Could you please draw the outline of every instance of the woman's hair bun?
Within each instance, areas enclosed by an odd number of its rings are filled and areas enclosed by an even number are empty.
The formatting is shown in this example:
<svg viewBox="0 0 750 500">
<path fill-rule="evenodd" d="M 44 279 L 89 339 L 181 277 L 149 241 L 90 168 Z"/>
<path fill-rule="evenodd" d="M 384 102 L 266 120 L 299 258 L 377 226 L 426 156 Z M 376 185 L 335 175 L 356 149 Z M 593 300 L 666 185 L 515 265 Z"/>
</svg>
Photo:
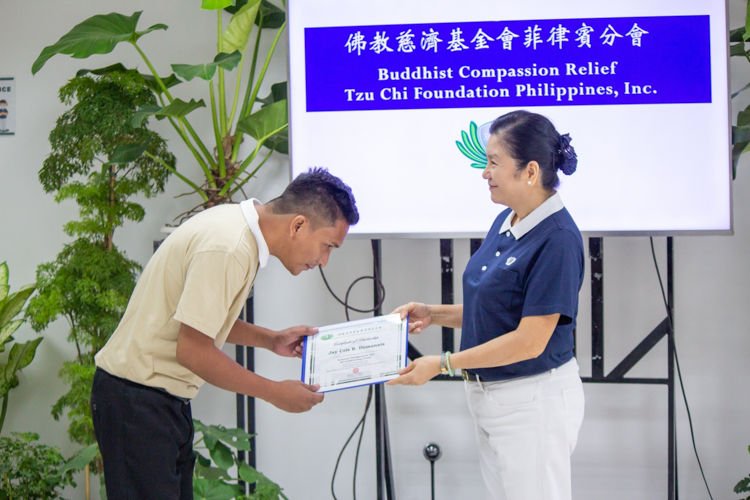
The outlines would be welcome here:
<svg viewBox="0 0 750 500">
<path fill-rule="evenodd" d="M 560 136 L 560 144 L 558 152 L 561 156 L 562 160 L 558 168 L 566 175 L 571 175 L 577 170 L 577 156 L 574 148 L 569 144 L 572 140 L 567 133 Z"/>
</svg>

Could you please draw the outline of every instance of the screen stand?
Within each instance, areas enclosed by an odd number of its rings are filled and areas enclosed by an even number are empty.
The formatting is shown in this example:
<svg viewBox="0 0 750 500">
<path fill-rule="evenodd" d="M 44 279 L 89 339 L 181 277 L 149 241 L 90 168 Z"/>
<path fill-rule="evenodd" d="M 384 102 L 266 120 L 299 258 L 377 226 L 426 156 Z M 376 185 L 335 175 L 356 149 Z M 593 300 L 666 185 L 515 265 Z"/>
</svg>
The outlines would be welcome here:
<svg viewBox="0 0 750 500">
<path fill-rule="evenodd" d="M 658 324 L 610 373 L 605 375 L 604 366 L 604 315 L 603 270 L 603 238 L 593 238 L 589 239 L 589 253 L 591 268 L 592 346 L 591 358 L 592 362 L 592 377 L 581 377 L 584 383 L 636 384 L 653 385 L 666 385 L 668 410 L 667 426 L 668 500 L 678 500 L 678 490 L 676 440 L 674 351 L 674 336 L 673 325 L 669 317 L 674 318 L 673 267 L 673 237 L 667 237 L 667 306 L 669 310 L 668 317 Z M 667 378 L 643 378 L 625 377 L 626 373 L 631 369 L 665 336 L 667 340 Z"/>
<path fill-rule="evenodd" d="M 374 385 L 375 396 L 376 442 L 377 492 L 377 500 L 395 500 L 393 473 L 391 456 L 386 401 L 383 383 Z M 379 284 L 382 275 L 381 254 L 381 239 L 371 239 L 373 257 L 374 295 L 374 316 L 382 316 L 381 291 Z"/>
</svg>

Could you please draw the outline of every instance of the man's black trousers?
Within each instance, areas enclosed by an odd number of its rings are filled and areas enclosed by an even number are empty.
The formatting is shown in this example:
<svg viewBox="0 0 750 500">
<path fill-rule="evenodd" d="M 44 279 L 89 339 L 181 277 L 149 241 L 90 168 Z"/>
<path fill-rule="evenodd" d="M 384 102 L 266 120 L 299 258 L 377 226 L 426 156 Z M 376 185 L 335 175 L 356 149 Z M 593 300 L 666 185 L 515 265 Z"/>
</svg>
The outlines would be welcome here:
<svg viewBox="0 0 750 500">
<path fill-rule="evenodd" d="M 94 428 L 103 461 L 107 496 L 109 500 L 153 499 L 158 500 L 181 500 L 193 498 L 192 479 L 195 458 L 192 446 L 194 434 L 190 402 L 171 395 L 159 389 L 152 388 L 113 376 L 97 367 L 93 383 L 91 403 Z"/>
</svg>

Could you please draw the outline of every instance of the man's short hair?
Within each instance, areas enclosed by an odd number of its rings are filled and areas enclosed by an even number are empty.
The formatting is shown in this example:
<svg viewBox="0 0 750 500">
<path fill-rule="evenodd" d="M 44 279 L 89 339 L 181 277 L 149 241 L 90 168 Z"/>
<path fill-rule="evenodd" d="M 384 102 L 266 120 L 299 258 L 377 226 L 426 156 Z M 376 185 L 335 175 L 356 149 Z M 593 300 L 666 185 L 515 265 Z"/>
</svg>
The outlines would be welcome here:
<svg viewBox="0 0 750 500">
<path fill-rule="evenodd" d="M 337 220 L 344 219 L 349 226 L 358 223 L 359 215 L 355 200 L 350 187 L 337 177 L 331 174 L 324 168 L 312 168 L 307 172 L 299 175 L 290 183 L 282 194 L 269 202 L 273 212 L 277 214 L 293 214 L 304 215 L 315 225 L 323 225 L 334 226 Z"/>
</svg>

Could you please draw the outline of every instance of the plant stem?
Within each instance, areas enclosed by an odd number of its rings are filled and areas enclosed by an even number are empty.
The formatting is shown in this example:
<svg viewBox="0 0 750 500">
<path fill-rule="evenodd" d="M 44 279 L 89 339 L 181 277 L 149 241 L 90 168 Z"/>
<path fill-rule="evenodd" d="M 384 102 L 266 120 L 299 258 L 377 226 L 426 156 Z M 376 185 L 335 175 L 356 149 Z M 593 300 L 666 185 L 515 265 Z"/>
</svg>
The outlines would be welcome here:
<svg viewBox="0 0 750 500">
<path fill-rule="evenodd" d="M 216 116 L 216 106 L 214 94 L 214 88 L 213 81 L 209 80 L 211 108 L 212 119 L 215 137 L 217 145 L 217 154 L 219 166 L 219 177 L 223 180 L 226 176 L 226 164 L 222 138 Z"/>
<path fill-rule="evenodd" d="M 238 122 L 247 114 L 246 110 L 251 94 L 254 82 L 255 73 L 261 35 L 262 31 L 262 15 L 260 19 L 256 38 L 248 81 L 245 95 L 239 116 Z M 239 147 L 241 142 L 242 135 L 240 132 L 236 132 L 236 137 L 231 158 L 231 162 L 236 162 L 239 152 Z"/>
<path fill-rule="evenodd" d="M 6 393 L 3 397 L 2 409 L 0 413 L 0 433 L 2 430 L 7 411 L 9 394 Z"/>
<path fill-rule="evenodd" d="M 230 197 L 232 196 L 244 186 L 258 171 L 268 160 L 273 154 L 274 150 L 271 150 L 270 152 L 260 163 L 254 170 L 250 175 L 237 184 L 236 188 L 233 189 L 230 193 Z"/>
<path fill-rule="evenodd" d="M 259 90 L 264 78 L 266 72 L 270 63 L 271 58 L 275 50 L 275 48 L 286 25 L 286 21 L 279 29 L 272 43 L 262 68 L 246 110 L 245 116 L 250 114 Z"/>
<path fill-rule="evenodd" d="M 228 128 L 232 127 L 237 106 L 238 103 L 241 84 L 241 77 L 243 65 L 245 58 L 246 51 L 242 53 L 242 55 L 238 69 L 238 73 L 236 87 L 234 95 L 233 103 L 229 119 L 228 120 Z"/>
<path fill-rule="evenodd" d="M 240 120 L 245 117 L 251 114 L 254 103 L 268 67 L 271 59 L 281 35 L 285 28 L 286 21 L 279 29 L 270 48 L 262 69 L 256 83 L 251 96 L 245 108 L 245 112 L 240 114 Z M 239 142 L 241 142 L 242 137 L 242 133 L 238 131 L 235 141 L 235 145 Z M 232 161 L 236 161 L 236 155 L 233 150 Z M 238 151 L 238 146 L 235 150 Z"/>
<path fill-rule="evenodd" d="M 274 135 L 279 133 L 285 129 L 288 125 L 287 124 L 269 133 L 258 140 L 254 150 L 249 157 L 245 159 L 232 177 L 226 181 L 226 183 L 219 193 L 219 196 L 224 196 L 232 186 L 232 185 L 250 164 L 257 155 L 261 147 L 266 140 Z"/>
<path fill-rule="evenodd" d="M 227 122 L 226 109 L 224 69 L 220 66 L 218 69 L 219 93 L 219 113 L 220 111 L 219 120 L 222 139 L 227 135 Z M 218 52 L 223 53 L 223 39 L 222 16 L 222 9 L 217 9 L 218 35 Z"/>
<path fill-rule="evenodd" d="M 193 139 L 201 150 L 212 167 L 216 166 L 210 153 L 192 127 L 186 117 L 178 119 L 182 123 L 183 123 Z M 157 73 L 155 69 L 148 59 L 145 54 L 138 46 L 135 42 L 131 42 L 146 63 L 155 78 L 159 84 L 168 100 L 172 103 L 174 99 L 172 97 L 164 83 Z"/>
<path fill-rule="evenodd" d="M 209 201 L 208 197 L 205 192 L 198 186 L 186 177 L 180 173 L 173 167 L 168 164 L 160 158 L 156 157 L 147 151 L 143 154 L 158 162 L 165 168 L 182 180 L 196 191 L 202 198 L 205 202 Z"/>
<path fill-rule="evenodd" d="M 173 99 L 166 86 L 145 54 L 135 42 L 130 42 L 136 49 L 142 58 L 149 68 L 152 74 L 162 89 L 165 95 L 168 99 L 171 104 Z"/>
</svg>

